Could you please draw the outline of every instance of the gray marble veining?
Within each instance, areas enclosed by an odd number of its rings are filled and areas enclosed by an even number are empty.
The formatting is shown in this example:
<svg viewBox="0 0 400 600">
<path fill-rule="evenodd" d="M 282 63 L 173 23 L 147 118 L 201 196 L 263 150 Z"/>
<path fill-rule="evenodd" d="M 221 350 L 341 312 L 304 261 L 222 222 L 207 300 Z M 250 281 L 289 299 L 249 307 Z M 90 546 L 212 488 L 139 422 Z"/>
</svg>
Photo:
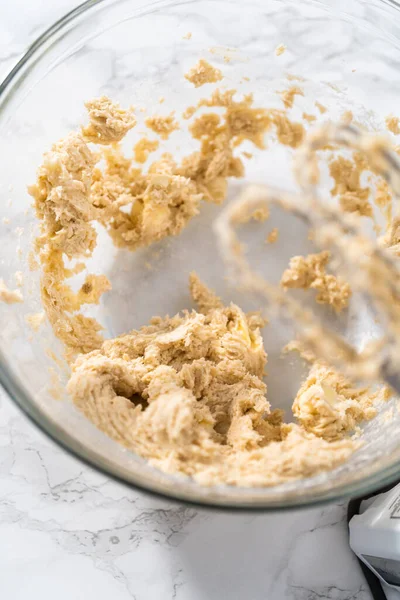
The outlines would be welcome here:
<svg viewBox="0 0 400 600">
<path fill-rule="evenodd" d="M 62 599 L 96 597 L 104 600 L 111 595 L 116 599 L 157 600 L 162 597 L 180 600 L 219 600 L 223 595 L 233 599 L 276 600 L 287 598 L 302 600 L 325 598 L 340 600 L 370 600 L 358 566 L 348 547 L 344 504 L 331 505 L 318 509 L 264 515 L 215 513 L 158 500 L 128 489 L 85 467 L 46 439 L 20 414 L 3 393 L 0 402 L 0 563 L 1 567 L 0 592 L 6 598 L 21 598 L 28 594 L 33 598 L 50 599 L 55 594 Z"/>
</svg>

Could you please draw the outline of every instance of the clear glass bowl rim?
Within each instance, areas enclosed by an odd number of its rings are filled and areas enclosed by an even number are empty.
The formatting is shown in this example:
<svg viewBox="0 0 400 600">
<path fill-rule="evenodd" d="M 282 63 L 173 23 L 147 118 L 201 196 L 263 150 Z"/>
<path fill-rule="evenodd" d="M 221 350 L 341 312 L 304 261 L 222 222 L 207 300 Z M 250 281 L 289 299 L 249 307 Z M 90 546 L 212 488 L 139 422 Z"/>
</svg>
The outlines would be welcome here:
<svg viewBox="0 0 400 600">
<path fill-rule="evenodd" d="M 172 486 L 168 492 L 142 485 L 138 482 L 129 481 L 117 473 L 94 453 L 89 450 L 80 442 L 68 434 L 41 410 L 32 400 L 8 366 L 5 354 L 0 349 L 0 384 L 11 399 L 38 429 L 68 453 L 90 467 L 126 486 L 157 497 L 187 503 L 198 507 L 229 511 L 248 511 L 269 512 L 314 507 L 341 500 L 347 497 L 360 497 L 398 481 L 400 474 L 400 461 L 395 462 L 379 472 L 373 473 L 354 483 L 343 484 L 331 490 L 326 490 L 314 497 L 305 493 L 302 497 L 284 500 L 265 499 L 254 505 L 247 500 L 234 504 L 224 503 L 223 499 L 209 500 L 202 498 L 198 500 L 176 491 Z M 58 37 L 83 15 L 97 6 L 117 4 L 122 0 L 86 0 L 61 18 L 43 32 L 30 46 L 0 84 L 0 110 L 1 112 L 5 97 L 12 93 L 22 74 L 29 70 L 30 63 L 35 64 L 45 49 L 46 43 L 50 42 Z M 400 6 L 399 0 L 378 0 L 398 10 Z M 163 0 L 152 0 L 147 8 L 161 6 L 165 4 Z M 190 3 L 197 0 L 189 0 Z"/>
</svg>

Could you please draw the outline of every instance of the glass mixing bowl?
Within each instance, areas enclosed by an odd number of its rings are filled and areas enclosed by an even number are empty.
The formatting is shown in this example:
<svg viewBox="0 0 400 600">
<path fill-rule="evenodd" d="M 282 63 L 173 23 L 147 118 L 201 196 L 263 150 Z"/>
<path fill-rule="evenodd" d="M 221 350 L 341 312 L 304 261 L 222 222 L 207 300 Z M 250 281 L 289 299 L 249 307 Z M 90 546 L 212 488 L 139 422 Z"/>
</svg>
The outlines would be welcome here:
<svg viewBox="0 0 400 600">
<path fill-rule="evenodd" d="M 37 426 L 75 456 L 128 485 L 168 497 L 218 507 L 265 509 L 293 508 L 365 493 L 397 479 L 400 469 L 400 422 L 394 399 L 385 406 L 385 412 L 393 408 L 393 418 L 378 417 L 364 428 L 365 444 L 341 467 L 308 479 L 268 488 L 202 487 L 188 479 L 163 474 L 98 431 L 75 408 L 63 389 L 69 373 L 59 344 L 47 323 L 35 334 L 26 323 L 26 316 L 40 311 L 39 273 L 29 269 L 29 255 L 38 226 L 27 190 L 44 153 L 56 141 L 84 121 L 84 101 L 104 93 L 126 106 L 146 107 L 147 113 L 176 111 L 176 115 L 206 93 L 187 84 L 182 76 L 202 55 L 224 70 L 224 85 L 255 93 L 256 106 L 280 106 L 276 91 L 287 85 L 288 72 L 305 78 L 302 110 L 315 113 L 314 99 L 329 107 L 329 117 L 337 120 L 346 108 L 371 129 L 383 129 L 385 116 L 397 110 L 400 93 L 400 10 L 396 1 L 264 0 L 198 0 L 149 2 L 144 0 L 90 0 L 61 19 L 35 42 L 0 87 L 0 120 L 1 276 L 12 288 L 16 271 L 22 272 L 25 303 L 0 307 L 1 354 L 0 379 L 9 395 Z M 134 253 L 115 250 L 107 236 L 100 234 L 98 248 L 90 264 L 90 271 L 108 274 L 114 290 L 104 295 L 100 306 L 89 311 L 103 323 L 108 338 L 147 323 L 152 314 L 171 314 L 191 305 L 186 285 L 188 272 L 194 268 L 226 300 L 241 296 L 228 287 L 209 225 L 221 208 L 204 203 L 201 214 L 177 237 Z M 280 359 L 281 346 L 292 334 L 273 322 L 265 334 L 269 360 L 268 388 L 272 406 L 290 406 L 302 374 L 301 365 Z M 291 188 L 293 181 L 288 165 L 292 150 L 272 145 L 266 152 L 249 163 L 246 178 Z M 272 280 L 293 254 L 307 252 L 307 235 L 302 242 L 300 225 L 273 215 L 271 219 L 282 228 L 282 246 L 274 245 L 261 264 Z M 343 331 L 358 340 L 370 337 L 373 326 L 357 303 L 351 309 Z M 192 150 L 178 131 L 165 147 L 178 154 Z M 282 42 L 288 48 L 279 58 L 273 50 Z M 246 309 L 250 300 L 238 298 Z"/>
</svg>

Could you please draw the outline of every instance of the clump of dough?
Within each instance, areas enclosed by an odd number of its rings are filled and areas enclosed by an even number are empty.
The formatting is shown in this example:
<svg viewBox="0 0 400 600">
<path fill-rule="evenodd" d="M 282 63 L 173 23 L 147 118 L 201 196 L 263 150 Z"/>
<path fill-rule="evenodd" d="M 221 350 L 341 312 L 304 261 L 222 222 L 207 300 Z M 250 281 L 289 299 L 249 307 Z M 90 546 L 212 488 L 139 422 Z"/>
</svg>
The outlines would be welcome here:
<svg viewBox="0 0 400 600">
<path fill-rule="evenodd" d="M 205 113 L 198 117 L 190 126 L 190 130 L 194 138 L 200 140 L 201 144 L 200 151 L 191 154 L 183 159 L 179 172 L 195 182 L 199 192 L 203 194 L 205 199 L 219 203 L 226 198 L 227 182 L 228 177 L 242 177 L 244 173 L 244 167 L 240 158 L 234 155 L 234 149 L 245 141 L 249 141 L 262 150 L 265 146 L 264 136 L 275 125 L 278 141 L 293 148 L 299 145 L 304 136 L 304 128 L 301 124 L 290 121 L 284 112 L 276 109 L 265 109 L 253 107 L 253 98 L 251 94 L 245 96 L 240 100 L 235 100 L 236 90 L 222 90 L 216 89 L 209 98 L 200 100 L 195 110 L 202 107 L 215 107 L 224 108 L 226 112 L 222 116 L 216 113 Z"/>
<path fill-rule="evenodd" d="M 315 105 L 318 109 L 321 114 L 323 114 L 327 112 L 328 108 L 319 102 L 317 101 L 316 100 Z"/>
<path fill-rule="evenodd" d="M 247 223 L 253 220 L 261 223 L 267 221 L 270 215 L 269 206 L 264 206 L 256 209 L 252 211 L 247 212 L 246 214 L 242 215 L 238 218 L 237 222 L 243 224 Z"/>
<path fill-rule="evenodd" d="M 302 113 L 302 118 L 308 122 L 310 123 L 315 122 L 315 121 L 317 118 L 315 115 L 309 114 L 305 112 Z"/>
<path fill-rule="evenodd" d="M 325 439 L 330 440 L 341 439 L 344 434 L 355 430 L 358 423 L 363 420 L 371 420 L 376 414 L 374 403 L 375 397 L 368 388 L 355 388 L 348 380 L 335 370 L 327 366 L 316 363 L 311 368 L 309 375 L 299 390 L 293 404 L 293 413 L 305 430 Z"/>
<path fill-rule="evenodd" d="M 337 373 L 324 366 L 316 366 L 298 393 L 293 407 L 298 423 L 284 424 L 282 411 L 270 409 L 263 377 L 267 359 L 260 330 L 266 322 L 257 314 L 245 314 L 236 304 L 227 306 L 192 273 L 189 287 L 198 309 L 166 318 L 154 317 L 148 326 L 111 340 L 102 340 L 99 323 L 78 313 L 83 304 L 97 303 L 110 285 L 105 276 L 88 274 L 77 293 L 65 281 L 82 271 L 96 244 L 95 220 L 105 227 L 116 245 L 134 250 L 181 231 L 196 213 L 202 199 L 218 202 L 224 201 L 228 177 L 242 177 L 245 168 L 233 151 L 245 140 L 261 149 L 265 147 L 264 134 L 274 127 L 278 141 L 295 148 L 304 138 L 304 126 L 290 121 L 283 110 L 254 108 L 252 94 L 236 100 L 234 90 L 216 90 L 187 113 L 191 118 L 199 108 L 219 107 L 223 111 L 202 114 L 190 124 L 190 132 L 201 148 L 178 163 L 166 152 L 145 171 L 132 165 L 132 158 L 125 157 L 116 143 L 127 120 L 112 109 L 117 120 L 89 112 L 89 133 L 73 134 L 53 147 L 38 173 L 38 182 L 31 189 L 42 230 L 36 244 L 43 270 L 42 294 L 45 311 L 57 336 L 65 343 L 69 360 L 76 358 L 68 388 L 77 406 L 103 431 L 166 472 L 187 474 L 203 484 L 270 485 L 310 476 L 341 464 L 358 446 L 347 434 L 356 430 L 359 421 L 372 417 L 374 397 L 366 390 L 356 390 Z M 315 287 L 318 302 L 326 302 L 339 311 L 347 304 L 350 290 L 347 284 L 325 272 L 330 253 L 295 258 L 281 281 L 284 287 Z M 165 140 L 177 125 L 172 113 L 169 117 L 152 117 L 145 122 Z M 135 144 L 134 159 L 143 163 L 157 143 L 146 139 Z M 105 167 L 95 166 L 99 157 L 91 152 L 85 141 L 113 145 L 100 151 Z M 78 262 L 66 268 L 63 257 Z M 264 221 L 268 212 L 251 215 Z"/>
<path fill-rule="evenodd" d="M 242 177 L 244 173 L 244 168 L 242 160 L 234 155 L 234 149 L 247 139 L 260 148 L 264 147 L 263 136 L 270 126 L 270 119 L 263 109 L 257 109 L 252 106 L 253 99 L 250 95 L 236 102 L 233 98 L 236 90 L 230 90 L 223 92 L 216 90 L 208 100 L 203 105 L 225 107 L 225 113 L 221 116 L 215 113 L 206 113 L 200 116 L 191 124 L 190 129 L 192 136 L 200 141 L 200 150 L 193 153 L 184 158 L 179 169 L 180 174 L 191 179 L 196 185 L 198 190 L 206 200 L 219 203 L 225 199 L 227 188 L 227 178 L 232 177 Z"/>
<path fill-rule="evenodd" d="M 270 244 L 275 243 L 278 239 L 279 235 L 279 231 L 276 227 L 272 229 L 267 236 L 266 241 L 266 243 Z"/>
<path fill-rule="evenodd" d="M 324 251 L 318 254 L 311 254 L 306 257 L 302 256 L 295 256 L 290 261 L 288 269 L 284 271 L 280 283 L 283 288 L 314 289 L 317 291 L 316 302 L 323 304 L 327 304 L 333 307 L 337 313 L 347 307 L 351 294 L 350 286 L 342 278 L 326 273 L 326 267 L 330 259 L 330 255 L 329 251 Z"/>
<path fill-rule="evenodd" d="M 91 196 L 98 209 L 98 219 L 106 228 L 116 246 L 134 250 L 139 247 L 148 245 L 165 237 L 179 234 L 191 218 L 198 213 L 198 206 L 202 197 L 193 181 L 179 173 L 179 168 L 170 154 L 163 154 L 159 160 L 151 164 L 146 175 L 137 169 L 132 169 L 130 160 L 125 158 L 117 147 L 105 153 L 106 167 L 104 171 L 95 170 L 91 192 Z M 128 207 L 128 212 L 120 209 L 124 207 Z"/>
<path fill-rule="evenodd" d="M 164 471 L 189 475 L 203 485 L 226 484 L 250 486 L 267 486 L 313 475 L 323 470 L 333 468 L 345 460 L 358 445 L 348 437 L 340 438 L 340 431 L 352 429 L 350 421 L 334 435 L 329 427 L 320 429 L 296 424 L 283 424 L 281 410 L 272 411 L 266 396 L 266 388 L 263 377 L 267 359 L 260 331 L 263 322 L 254 315 L 247 315 L 235 304 L 226 306 L 192 273 L 190 283 L 192 294 L 201 312 L 194 311 L 163 318 L 154 316 L 149 326 L 105 342 L 99 349 L 78 358 L 73 366 L 68 388 L 77 407 L 98 427 L 114 439 Z M 298 398 L 300 420 L 306 421 L 304 404 Z M 354 412 L 353 425 L 370 413 Z M 341 386 L 341 382 L 328 380 L 331 386 Z M 354 391 L 354 403 L 361 392 Z M 309 392 L 309 405 L 315 400 Z M 347 400 L 352 396 L 346 387 Z M 350 420 L 350 409 L 344 411 Z"/>
<path fill-rule="evenodd" d="M 16 284 L 18 287 L 22 287 L 24 283 L 24 275 L 22 271 L 16 271 L 14 275 L 15 280 Z"/>
<path fill-rule="evenodd" d="M 75 294 L 65 280 L 81 270 L 81 262 L 72 270 L 65 267 L 64 256 L 71 260 L 91 256 L 96 244 L 96 233 L 92 223 L 96 216 L 96 208 L 93 203 L 90 193 L 93 171 L 96 159 L 79 133 L 73 133 L 54 145 L 51 151 L 45 154 L 42 166 L 38 169 L 37 182 L 28 189 L 34 199 L 36 212 L 41 224 L 41 234 L 36 241 L 36 247 L 42 267 L 41 288 L 43 307 L 57 337 L 64 342 L 68 356 L 72 357 L 78 352 L 89 351 L 101 345 L 100 325 L 93 319 L 79 314 L 73 314 L 83 305 L 99 299 L 100 295 L 112 287 L 104 275 L 89 275 L 86 281 L 90 286 L 90 295 L 83 288 Z"/>
<path fill-rule="evenodd" d="M 272 108 L 269 112 L 271 121 L 275 125 L 277 138 L 281 144 L 296 148 L 302 143 L 305 135 L 305 130 L 303 124 L 291 121 L 286 115 L 284 111 L 280 111 Z"/>
<path fill-rule="evenodd" d="M 144 136 L 135 144 L 134 149 L 134 158 L 136 162 L 140 163 L 144 163 L 149 158 L 149 154 L 157 150 L 159 146 L 159 140 L 150 140 Z"/>
<path fill-rule="evenodd" d="M 282 43 L 275 48 L 275 54 L 276 56 L 280 56 L 286 51 L 287 47 Z"/>
<path fill-rule="evenodd" d="M 185 78 L 195 86 L 196 88 L 208 83 L 215 83 L 222 80 L 223 76 L 221 70 L 213 66 L 207 61 L 201 58 L 198 63 L 193 67 L 185 74 Z"/>
<path fill-rule="evenodd" d="M 26 321 L 32 329 L 32 330 L 36 332 L 39 331 L 41 325 L 44 323 L 45 319 L 45 312 L 38 312 L 40 313 L 35 313 L 27 315 L 26 317 Z"/>
<path fill-rule="evenodd" d="M 334 186 L 331 191 L 332 196 L 339 196 L 340 207 L 347 212 L 355 212 L 362 216 L 373 217 L 372 207 L 369 201 L 370 191 L 368 187 L 362 187 L 360 180 L 362 172 L 368 168 L 366 160 L 358 151 L 353 154 L 353 161 L 340 156 L 331 161 L 329 167 L 331 177 L 334 179 Z"/>
<path fill-rule="evenodd" d="M 23 302 L 23 297 L 22 293 L 18 290 L 12 290 L 8 288 L 3 279 L 0 279 L 0 301 L 8 304 L 12 304 L 19 303 Z"/>
<path fill-rule="evenodd" d="M 392 201 L 392 194 L 388 182 L 383 179 L 379 179 L 376 185 L 376 194 L 374 200 L 378 207 L 384 208 L 388 207 Z"/>
<path fill-rule="evenodd" d="M 212 310 L 223 308 L 223 304 L 221 299 L 201 281 L 195 272 L 192 272 L 189 277 L 189 287 L 191 295 L 200 312 L 206 314 Z"/>
<path fill-rule="evenodd" d="M 132 109 L 126 110 L 122 109 L 118 103 L 111 101 L 106 95 L 93 99 L 85 103 L 88 113 L 90 124 L 82 128 L 82 134 L 85 140 L 91 142 L 98 144 L 109 144 L 119 142 L 126 134 L 131 129 L 136 125 L 136 120 Z"/>
<path fill-rule="evenodd" d="M 374 201 L 376 205 L 380 208 L 386 220 L 387 227 L 389 228 L 392 222 L 393 197 L 388 183 L 384 178 L 379 178 L 376 184 L 376 188 Z"/>
<path fill-rule="evenodd" d="M 228 177 L 242 177 L 244 170 L 243 163 L 239 157 L 234 156 L 234 149 L 244 141 L 250 141 L 260 148 L 264 147 L 263 135 L 271 126 L 271 118 L 264 109 L 253 108 L 253 96 L 245 96 L 242 100 L 234 101 L 234 89 L 223 92 L 217 91 L 205 102 L 209 106 L 224 106 L 226 110 L 222 116 L 212 113 L 203 114 L 190 125 L 191 136 L 200 141 L 200 150 L 189 155 L 178 165 L 169 154 L 164 154 L 148 168 L 147 174 L 137 168 L 133 168 L 131 159 L 124 156 L 120 148 L 116 146 L 104 150 L 105 168 L 93 170 L 90 198 L 96 209 L 96 219 L 104 225 L 117 246 L 133 250 L 141 246 L 145 246 L 170 235 L 177 235 L 193 216 L 197 214 L 200 199 L 219 203 L 225 199 Z M 142 152 L 149 148 L 147 142 L 138 141 L 139 146 L 135 146 L 135 156 L 141 160 L 145 157 Z"/>
<path fill-rule="evenodd" d="M 91 223 L 95 216 L 95 210 L 90 200 L 90 188 L 93 170 L 96 160 L 80 133 L 71 133 L 64 139 L 54 144 L 50 152 L 45 154 L 42 165 L 37 171 L 37 183 L 29 188 L 29 193 L 34 197 L 36 213 L 41 223 L 42 236 L 38 238 L 36 245 L 39 249 L 51 244 L 51 250 L 65 253 L 69 259 L 83 255 L 89 255 L 94 249 L 96 242 L 96 233 Z"/>
<path fill-rule="evenodd" d="M 243 100 L 238 103 L 233 99 L 237 90 L 232 89 L 223 91 L 218 89 L 212 93 L 211 98 L 205 99 L 201 99 L 198 103 L 197 108 L 205 106 L 225 107 L 227 109 L 226 116 L 232 121 L 237 118 L 241 124 L 242 129 L 248 129 L 248 133 L 253 133 L 251 140 L 259 148 L 264 148 L 264 134 L 270 129 L 271 125 L 275 126 L 277 138 L 280 143 L 296 148 L 302 141 L 305 134 L 304 126 L 299 123 L 293 122 L 288 118 L 284 110 L 272 109 L 256 109 L 252 108 L 253 100 L 253 95 L 249 94 L 244 96 Z"/>
<path fill-rule="evenodd" d="M 295 96 L 297 95 L 304 96 L 304 91 L 298 86 L 291 86 L 286 90 L 279 92 L 283 101 L 285 108 L 292 108 L 294 103 Z"/>
<path fill-rule="evenodd" d="M 174 131 L 179 129 L 179 124 L 174 115 L 174 111 L 168 115 L 164 116 L 157 115 L 145 118 L 145 125 L 155 133 L 165 140 L 169 138 L 170 134 Z"/>
<path fill-rule="evenodd" d="M 184 111 L 182 114 L 182 117 L 186 120 L 191 118 L 195 113 L 197 109 L 197 107 L 195 106 L 188 106 Z"/>
<path fill-rule="evenodd" d="M 387 129 L 396 135 L 400 134 L 400 122 L 399 118 L 392 115 L 391 115 L 386 118 L 386 125 Z"/>
<path fill-rule="evenodd" d="M 348 125 L 351 124 L 354 118 L 353 112 L 349 110 L 347 110 L 343 112 L 341 116 L 341 122 Z"/>
</svg>

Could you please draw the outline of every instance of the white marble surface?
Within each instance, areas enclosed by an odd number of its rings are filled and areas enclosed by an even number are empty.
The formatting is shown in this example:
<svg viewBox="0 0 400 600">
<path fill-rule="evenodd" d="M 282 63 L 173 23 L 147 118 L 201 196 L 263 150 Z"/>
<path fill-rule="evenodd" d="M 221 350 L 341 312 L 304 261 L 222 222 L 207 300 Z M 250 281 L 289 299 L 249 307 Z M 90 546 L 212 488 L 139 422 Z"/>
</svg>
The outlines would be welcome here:
<svg viewBox="0 0 400 600">
<path fill-rule="evenodd" d="M 137 600 L 219 600 L 222 596 L 235 600 L 311 600 L 324 598 L 339 600 L 369 600 L 370 596 L 357 563 L 349 548 L 344 503 L 311 510 L 263 515 L 214 513 L 153 499 L 128 489 L 85 467 L 43 437 L 17 410 L 4 393 L 0 394 L 0 597 L 9 600 L 25 598 L 38 599 L 76 600 L 89 598 L 121 600 L 133 598 Z M 37 1 L 15 0 L 0 5 L 0 73 L 4 75 L 29 43 L 48 25 L 78 3 L 73 0 Z"/>
<path fill-rule="evenodd" d="M 279 600 L 286 598 L 301 600 L 324 598 L 339 600 L 370 600 L 358 565 L 348 547 L 344 504 L 304 511 L 261 515 L 212 513 L 149 498 L 115 483 L 85 467 L 48 441 L 16 410 L 3 393 L 0 402 L 0 597 L 10 600 L 24 598 L 47 600 L 57 595 L 57 600 L 83 599 L 152 600 L 175 598 L 179 600 L 219 600 L 223 595 L 233 600 Z"/>
</svg>

